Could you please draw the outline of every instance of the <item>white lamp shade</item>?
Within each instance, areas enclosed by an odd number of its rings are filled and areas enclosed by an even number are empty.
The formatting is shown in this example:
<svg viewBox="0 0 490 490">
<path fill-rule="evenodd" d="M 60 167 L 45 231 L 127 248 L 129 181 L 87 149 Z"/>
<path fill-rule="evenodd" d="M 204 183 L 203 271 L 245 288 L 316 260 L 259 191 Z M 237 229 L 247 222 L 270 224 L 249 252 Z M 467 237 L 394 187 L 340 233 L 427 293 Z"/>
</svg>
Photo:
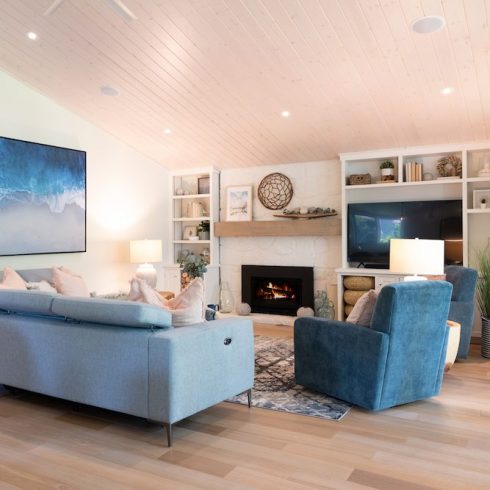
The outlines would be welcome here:
<svg viewBox="0 0 490 490">
<path fill-rule="evenodd" d="M 390 239 L 390 271 L 403 274 L 409 274 L 442 275 L 444 272 L 444 240 L 410 239 Z"/>
<path fill-rule="evenodd" d="M 153 263 L 162 261 L 162 240 L 131 240 L 130 243 L 130 259 L 131 263 Z"/>
</svg>

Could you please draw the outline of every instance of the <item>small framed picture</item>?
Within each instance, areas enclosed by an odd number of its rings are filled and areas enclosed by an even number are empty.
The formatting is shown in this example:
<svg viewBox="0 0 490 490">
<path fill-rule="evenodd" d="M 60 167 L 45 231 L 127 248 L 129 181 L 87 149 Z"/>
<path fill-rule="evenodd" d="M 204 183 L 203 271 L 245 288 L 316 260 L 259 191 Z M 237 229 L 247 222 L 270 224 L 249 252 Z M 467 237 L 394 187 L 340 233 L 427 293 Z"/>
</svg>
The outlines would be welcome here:
<svg viewBox="0 0 490 490">
<path fill-rule="evenodd" d="M 192 236 L 193 237 L 197 237 L 197 227 L 195 226 L 185 226 L 183 232 L 183 240 L 193 240 Z"/>
<path fill-rule="evenodd" d="M 252 221 L 252 186 L 229 186 L 226 191 L 227 198 L 226 201 L 226 221 Z"/>
<path fill-rule="evenodd" d="M 210 190 L 210 178 L 208 177 L 201 177 L 199 178 L 198 179 L 198 194 L 209 194 Z"/>
<path fill-rule="evenodd" d="M 482 189 L 480 190 L 474 190 L 473 193 L 473 209 L 483 209 L 490 208 L 490 189 Z"/>
</svg>

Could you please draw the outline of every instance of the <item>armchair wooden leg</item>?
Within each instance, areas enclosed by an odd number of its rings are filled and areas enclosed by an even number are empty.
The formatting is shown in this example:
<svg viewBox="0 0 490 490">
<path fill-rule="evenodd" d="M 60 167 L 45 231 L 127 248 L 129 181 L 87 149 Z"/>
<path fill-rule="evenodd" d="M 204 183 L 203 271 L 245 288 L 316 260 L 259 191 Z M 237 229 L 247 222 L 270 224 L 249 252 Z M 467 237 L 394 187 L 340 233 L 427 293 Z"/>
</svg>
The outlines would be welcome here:
<svg viewBox="0 0 490 490">
<path fill-rule="evenodd" d="M 251 408 L 252 396 L 252 389 L 248 389 L 250 390 L 247 390 L 247 394 L 248 408 Z"/>
<path fill-rule="evenodd" d="M 167 439 L 168 447 L 172 447 L 173 437 L 172 428 L 172 424 L 168 423 L 163 423 L 163 427 L 165 428 L 167 435 Z"/>
</svg>

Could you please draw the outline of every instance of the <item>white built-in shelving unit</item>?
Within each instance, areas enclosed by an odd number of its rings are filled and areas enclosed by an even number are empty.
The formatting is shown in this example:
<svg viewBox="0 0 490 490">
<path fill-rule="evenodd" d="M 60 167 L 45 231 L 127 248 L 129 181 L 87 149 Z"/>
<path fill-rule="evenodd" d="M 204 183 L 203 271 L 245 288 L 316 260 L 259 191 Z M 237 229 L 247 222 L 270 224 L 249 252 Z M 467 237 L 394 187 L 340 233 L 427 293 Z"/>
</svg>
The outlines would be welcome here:
<svg viewBox="0 0 490 490">
<path fill-rule="evenodd" d="M 179 254 L 184 250 L 188 250 L 197 255 L 204 254 L 209 256 L 209 264 L 204 278 L 205 282 L 205 300 L 207 304 L 218 302 L 219 292 L 219 238 L 215 236 L 214 224 L 219 220 L 219 171 L 213 168 L 195 168 L 188 171 L 175 172 L 171 174 L 169 191 L 171 216 L 169 227 L 164 269 L 165 275 L 165 289 L 177 293 L 180 289 L 180 270 L 178 262 Z M 209 222 L 209 239 L 199 240 L 190 240 L 189 236 L 197 236 L 197 228 L 201 222 Z"/>
<path fill-rule="evenodd" d="M 490 200 L 486 209 L 481 209 L 478 202 L 476 208 L 473 201 L 474 191 L 490 190 L 490 177 L 479 177 L 478 173 L 485 163 L 490 163 L 490 141 L 477 143 L 440 145 L 377 150 L 341 154 L 342 230 L 342 268 L 338 270 L 339 300 L 338 304 L 342 306 L 342 278 L 346 275 L 366 275 L 385 278 L 390 276 L 390 272 L 386 270 L 360 269 L 354 268 L 355 264 L 348 263 L 347 252 L 347 211 L 349 203 L 458 199 L 462 199 L 463 221 L 463 265 L 475 266 L 474 254 L 476 250 L 483 248 L 489 243 L 490 233 Z M 462 159 L 462 175 L 457 178 L 438 179 L 437 164 L 440 158 L 449 155 L 455 155 Z M 413 161 L 423 164 L 423 174 L 431 173 L 433 180 L 424 180 L 416 182 L 408 182 L 405 173 L 406 163 Z M 394 165 L 395 181 L 388 183 L 380 183 L 381 178 L 380 163 L 390 159 Z M 355 174 L 367 174 L 371 175 L 371 184 L 361 185 L 349 185 L 349 176 Z M 395 281 L 400 279 L 395 275 L 391 279 Z M 340 311 L 339 318 L 344 317 Z"/>
</svg>

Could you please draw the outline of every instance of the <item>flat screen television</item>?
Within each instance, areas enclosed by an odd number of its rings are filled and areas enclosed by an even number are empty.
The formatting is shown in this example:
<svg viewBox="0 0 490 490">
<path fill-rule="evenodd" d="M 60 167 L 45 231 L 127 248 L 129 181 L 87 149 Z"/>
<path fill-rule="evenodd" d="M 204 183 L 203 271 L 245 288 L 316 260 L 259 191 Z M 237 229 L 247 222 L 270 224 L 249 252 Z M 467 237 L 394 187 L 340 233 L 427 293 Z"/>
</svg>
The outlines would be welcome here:
<svg viewBox="0 0 490 490">
<path fill-rule="evenodd" d="M 389 250 L 391 238 L 406 238 L 437 239 L 445 241 L 445 264 L 462 264 L 462 246 L 463 242 L 462 229 L 462 200 L 437 200 L 434 201 L 352 203 L 348 205 L 348 260 L 353 266 L 355 262 L 366 267 L 389 268 Z"/>
</svg>

